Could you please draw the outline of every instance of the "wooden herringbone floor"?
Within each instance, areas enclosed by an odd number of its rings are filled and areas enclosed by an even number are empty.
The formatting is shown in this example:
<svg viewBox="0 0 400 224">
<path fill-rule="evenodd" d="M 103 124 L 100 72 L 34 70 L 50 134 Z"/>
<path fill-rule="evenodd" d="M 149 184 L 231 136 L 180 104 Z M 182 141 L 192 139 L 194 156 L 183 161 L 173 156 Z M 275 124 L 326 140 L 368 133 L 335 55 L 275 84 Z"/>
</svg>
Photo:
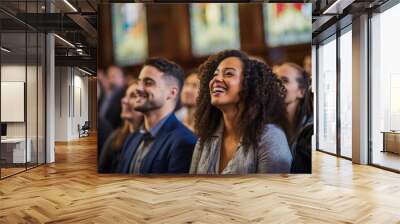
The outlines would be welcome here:
<svg viewBox="0 0 400 224">
<path fill-rule="evenodd" d="M 313 153 L 313 175 L 270 175 L 264 176 L 209 178 L 205 177 L 139 177 L 108 175 L 99 175 L 96 171 L 96 141 L 93 136 L 68 144 L 58 144 L 56 148 L 56 163 L 40 167 L 7 179 L 0 181 L 0 223 L 178 223 L 355 223 L 400 223 L 400 175 L 368 166 L 353 165 L 351 162 L 318 152 Z"/>
</svg>

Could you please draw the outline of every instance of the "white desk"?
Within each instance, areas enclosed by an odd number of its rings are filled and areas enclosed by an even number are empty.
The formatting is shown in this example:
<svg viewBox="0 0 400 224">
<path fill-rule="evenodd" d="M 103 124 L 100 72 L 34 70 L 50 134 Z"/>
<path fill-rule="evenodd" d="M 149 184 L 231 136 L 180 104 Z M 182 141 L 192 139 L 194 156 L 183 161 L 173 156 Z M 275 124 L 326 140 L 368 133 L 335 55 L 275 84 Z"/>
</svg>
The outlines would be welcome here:
<svg viewBox="0 0 400 224">
<path fill-rule="evenodd" d="M 30 138 L 27 138 L 27 142 L 26 153 L 25 150 L 25 138 L 4 138 L 6 139 L 1 139 L 1 143 L 2 157 L 4 158 L 3 153 L 7 153 L 10 155 L 12 152 L 12 163 L 20 163 L 31 162 L 31 148 L 32 142 Z"/>
</svg>

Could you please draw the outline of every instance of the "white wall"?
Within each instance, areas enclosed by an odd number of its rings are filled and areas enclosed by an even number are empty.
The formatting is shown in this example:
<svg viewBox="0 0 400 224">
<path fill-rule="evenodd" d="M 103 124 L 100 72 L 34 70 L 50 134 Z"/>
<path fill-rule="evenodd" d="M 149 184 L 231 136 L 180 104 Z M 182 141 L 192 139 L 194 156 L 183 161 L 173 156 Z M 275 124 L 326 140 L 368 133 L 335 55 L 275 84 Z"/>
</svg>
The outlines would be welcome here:
<svg viewBox="0 0 400 224">
<path fill-rule="evenodd" d="M 56 67 L 55 70 L 55 114 L 54 112 L 55 120 L 55 141 L 68 141 L 68 123 L 67 117 L 69 116 L 68 111 L 68 102 L 69 98 L 68 93 L 69 82 L 68 71 L 69 71 L 67 67 Z"/>
<path fill-rule="evenodd" d="M 56 127 L 55 138 L 56 141 L 67 141 L 79 138 L 78 125 L 83 125 L 88 119 L 88 78 L 84 76 L 84 73 L 80 72 L 78 69 L 70 67 L 56 67 L 56 80 L 55 87 L 56 85 L 55 98 L 55 123 Z"/>
</svg>

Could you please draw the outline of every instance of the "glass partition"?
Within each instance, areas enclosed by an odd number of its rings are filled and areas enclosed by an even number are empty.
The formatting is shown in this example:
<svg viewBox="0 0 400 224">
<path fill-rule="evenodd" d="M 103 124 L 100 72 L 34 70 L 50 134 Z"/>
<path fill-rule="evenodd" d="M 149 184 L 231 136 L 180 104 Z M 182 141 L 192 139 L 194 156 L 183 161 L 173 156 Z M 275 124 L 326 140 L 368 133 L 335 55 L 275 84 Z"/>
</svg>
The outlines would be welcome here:
<svg viewBox="0 0 400 224">
<path fill-rule="evenodd" d="M 319 45 L 318 52 L 318 85 L 317 89 L 318 103 L 318 131 L 317 148 L 320 150 L 336 154 L 336 135 L 337 131 L 336 122 L 336 97 L 337 93 L 336 88 L 336 41 L 335 36 L 325 42 Z"/>
<path fill-rule="evenodd" d="M 341 156 L 352 158 L 352 38 L 351 25 L 347 31 L 346 29 L 340 37 L 340 102 L 340 150 Z"/>
<path fill-rule="evenodd" d="M 371 19 L 371 27 L 372 31 L 371 44 L 371 82 L 370 117 L 371 123 L 370 128 L 370 132 L 372 144 L 371 155 L 371 163 L 377 165 L 396 170 L 400 170 L 400 102 L 399 98 L 400 94 L 400 69 L 398 57 L 398 53 L 400 50 L 400 46 L 399 42 L 400 34 L 395 28 L 400 20 L 400 5 L 397 5 L 381 13 L 374 15 Z"/>
<path fill-rule="evenodd" d="M 45 61 L 46 57 L 45 46 L 46 42 L 44 33 L 41 32 L 19 20 L 11 14 L 0 11 L 0 44 L 1 48 L 0 67 L 0 89 L 1 133 L 0 156 L 0 178 L 4 178 L 36 166 L 45 163 L 45 70 Z M 43 11 L 44 1 L 36 1 L 32 2 L 22 1 L 9 1 L 0 3 L 0 7 L 7 10 L 14 9 L 19 16 L 23 16 L 25 12 L 32 13 L 39 13 Z"/>
<path fill-rule="evenodd" d="M 1 59 L 1 107 L 0 105 L 1 113 L 2 135 L 1 144 L 2 178 L 22 171 L 26 169 L 26 162 L 31 162 L 31 158 L 32 152 L 27 144 L 26 137 L 27 132 L 26 129 L 26 83 L 27 67 L 26 63 L 27 59 L 27 50 L 26 46 L 27 39 L 26 32 L 2 32 L 1 37 L 2 54 Z"/>
<path fill-rule="evenodd" d="M 37 159 L 38 155 L 37 150 L 37 115 L 38 117 L 37 108 L 37 93 L 38 89 L 37 87 L 38 65 L 37 67 L 38 59 L 38 51 L 37 47 L 38 37 L 37 33 L 29 31 L 27 34 L 27 53 L 28 51 L 27 60 L 27 75 L 26 100 L 27 108 L 26 106 L 27 114 L 27 150 L 31 152 L 30 155 L 30 160 L 27 164 L 27 168 L 33 167 L 37 165 Z"/>
<path fill-rule="evenodd" d="M 45 95 L 46 91 L 45 92 L 46 87 L 45 80 L 46 82 L 45 75 L 45 69 L 46 61 L 45 63 L 46 58 L 45 45 L 46 43 L 45 34 L 41 33 L 38 33 L 38 56 L 37 73 L 38 71 L 37 78 L 37 104 L 38 102 L 37 109 L 37 132 L 38 130 L 37 137 L 37 161 L 39 165 L 45 163 L 46 159 L 46 154 L 45 147 L 46 149 L 45 140 L 45 99 L 46 99 Z"/>
</svg>

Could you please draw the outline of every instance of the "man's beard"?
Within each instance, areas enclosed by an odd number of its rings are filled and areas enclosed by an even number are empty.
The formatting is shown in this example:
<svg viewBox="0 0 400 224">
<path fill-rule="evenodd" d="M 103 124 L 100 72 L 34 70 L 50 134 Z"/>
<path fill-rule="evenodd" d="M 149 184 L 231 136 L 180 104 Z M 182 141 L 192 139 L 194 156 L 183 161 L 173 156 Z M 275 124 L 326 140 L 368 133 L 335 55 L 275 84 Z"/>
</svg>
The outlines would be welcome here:
<svg viewBox="0 0 400 224">
<path fill-rule="evenodd" d="M 137 105 L 133 108 L 137 111 L 144 113 L 155 110 L 161 108 L 163 104 L 161 102 L 145 100 L 147 101 L 143 104 L 141 105 Z"/>
</svg>

